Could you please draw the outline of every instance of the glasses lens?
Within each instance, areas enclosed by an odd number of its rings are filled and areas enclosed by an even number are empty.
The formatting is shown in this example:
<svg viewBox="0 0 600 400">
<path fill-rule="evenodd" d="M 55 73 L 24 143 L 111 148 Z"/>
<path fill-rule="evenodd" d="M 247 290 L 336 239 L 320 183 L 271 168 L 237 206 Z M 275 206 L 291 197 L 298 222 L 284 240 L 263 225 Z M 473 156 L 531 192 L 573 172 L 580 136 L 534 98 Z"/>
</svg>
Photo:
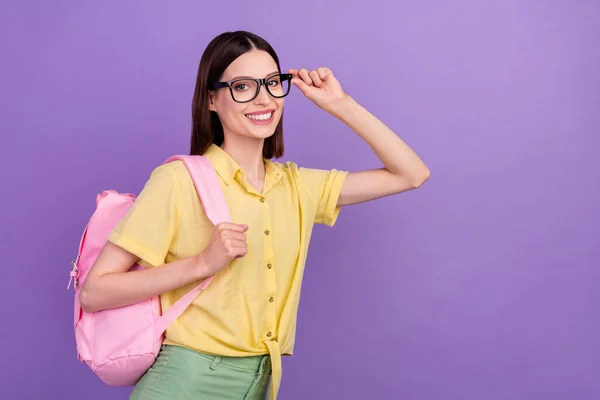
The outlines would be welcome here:
<svg viewBox="0 0 600 400">
<path fill-rule="evenodd" d="M 253 80 L 241 80 L 233 82 L 232 87 L 232 94 L 235 101 L 242 102 L 246 102 L 252 100 L 255 96 L 257 92 L 257 82 Z"/>
<path fill-rule="evenodd" d="M 290 81 L 287 79 L 282 79 L 281 75 L 277 75 L 267 80 L 267 87 L 271 95 L 275 97 L 283 97 L 287 95 L 289 91 L 290 87 Z"/>
</svg>

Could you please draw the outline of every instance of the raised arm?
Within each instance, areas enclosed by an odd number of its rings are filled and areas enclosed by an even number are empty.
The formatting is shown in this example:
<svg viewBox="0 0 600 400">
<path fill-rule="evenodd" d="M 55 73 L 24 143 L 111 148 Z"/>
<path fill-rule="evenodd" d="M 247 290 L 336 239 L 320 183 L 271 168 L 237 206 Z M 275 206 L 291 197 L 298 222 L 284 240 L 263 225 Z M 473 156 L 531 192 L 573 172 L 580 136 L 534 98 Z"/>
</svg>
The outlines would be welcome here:
<svg viewBox="0 0 600 400">
<path fill-rule="evenodd" d="M 294 75 L 292 82 L 311 100 L 318 106 L 343 122 L 361 137 L 371 148 L 383 163 L 383 168 L 349 173 L 344 181 L 338 201 L 339 206 L 354 204 L 364 202 L 414 189 L 419 187 L 428 180 L 430 173 L 429 169 L 414 151 L 397 135 L 383 123 L 343 91 L 342 87 L 330 70 L 326 68 L 320 68 L 313 71 L 290 69 L 290 73 Z"/>
</svg>

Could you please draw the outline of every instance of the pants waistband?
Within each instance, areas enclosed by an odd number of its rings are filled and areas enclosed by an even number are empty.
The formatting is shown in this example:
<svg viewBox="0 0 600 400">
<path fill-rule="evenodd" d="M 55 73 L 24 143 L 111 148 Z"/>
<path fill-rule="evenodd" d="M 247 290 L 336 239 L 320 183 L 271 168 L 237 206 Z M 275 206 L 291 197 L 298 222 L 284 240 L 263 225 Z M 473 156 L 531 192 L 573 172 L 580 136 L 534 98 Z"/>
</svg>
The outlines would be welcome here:
<svg viewBox="0 0 600 400">
<path fill-rule="evenodd" d="M 176 351 L 180 350 L 193 352 L 199 356 L 211 361 L 211 368 L 216 369 L 220 363 L 221 364 L 254 372 L 257 372 L 266 368 L 271 368 L 271 361 L 269 355 L 262 355 L 242 357 L 217 356 L 201 352 L 197 350 L 182 346 L 170 344 L 163 344 L 161 348 L 162 351 Z"/>
</svg>

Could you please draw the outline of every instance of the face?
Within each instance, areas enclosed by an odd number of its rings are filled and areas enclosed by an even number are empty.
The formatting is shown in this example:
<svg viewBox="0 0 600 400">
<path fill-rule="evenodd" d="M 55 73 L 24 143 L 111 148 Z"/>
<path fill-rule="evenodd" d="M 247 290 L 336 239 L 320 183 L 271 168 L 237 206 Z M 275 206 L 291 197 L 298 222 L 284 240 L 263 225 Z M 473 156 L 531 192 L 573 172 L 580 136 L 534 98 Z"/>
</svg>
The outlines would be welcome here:
<svg viewBox="0 0 600 400">
<path fill-rule="evenodd" d="M 225 136 L 238 135 L 259 139 L 264 139 L 273 135 L 282 114 L 284 102 L 284 98 L 275 98 L 268 93 L 264 85 L 262 85 L 259 94 L 254 100 L 244 103 L 238 103 L 232 98 L 230 90 L 226 87 L 210 93 L 210 109 L 218 114 L 224 129 Z M 273 59 L 267 52 L 260 50 L 252 50 L 235 59 L 224 72 L 220 82 L 230 81 L 241 77 L 250 78 L 267 78 L 278 73 L 277 65 Z M 238 100 L 247 94 L 249 90 L 255 93 L 255 89 L 251 89 L 248 85 L 244 86 L 239 84 L 233 86 L 233 92 Z M 272 85 L 269 89 L 274 90 Z"/>
</svg>

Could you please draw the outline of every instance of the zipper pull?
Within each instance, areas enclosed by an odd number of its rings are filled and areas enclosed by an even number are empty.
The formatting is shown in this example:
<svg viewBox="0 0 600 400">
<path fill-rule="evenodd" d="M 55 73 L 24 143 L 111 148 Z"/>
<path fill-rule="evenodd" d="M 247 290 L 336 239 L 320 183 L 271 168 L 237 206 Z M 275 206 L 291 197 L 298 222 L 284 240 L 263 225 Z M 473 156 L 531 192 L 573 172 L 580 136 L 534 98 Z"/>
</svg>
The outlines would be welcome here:
<svg viewBox="0 0 600 400">
<path fill-rule="evenodd" d="M 67 290 L 69 290 L 72 282 L 75 277 L 75 281 L 74 288 L 77 286 L 78 282 L 77 276 L 79 271 L 76 265 L 76 262 L 74 261 L 71 262 L 72 268 L 72 269 L 70 273 L 70 277 L 69 282 L 67 288 Z"/>
</svg>

